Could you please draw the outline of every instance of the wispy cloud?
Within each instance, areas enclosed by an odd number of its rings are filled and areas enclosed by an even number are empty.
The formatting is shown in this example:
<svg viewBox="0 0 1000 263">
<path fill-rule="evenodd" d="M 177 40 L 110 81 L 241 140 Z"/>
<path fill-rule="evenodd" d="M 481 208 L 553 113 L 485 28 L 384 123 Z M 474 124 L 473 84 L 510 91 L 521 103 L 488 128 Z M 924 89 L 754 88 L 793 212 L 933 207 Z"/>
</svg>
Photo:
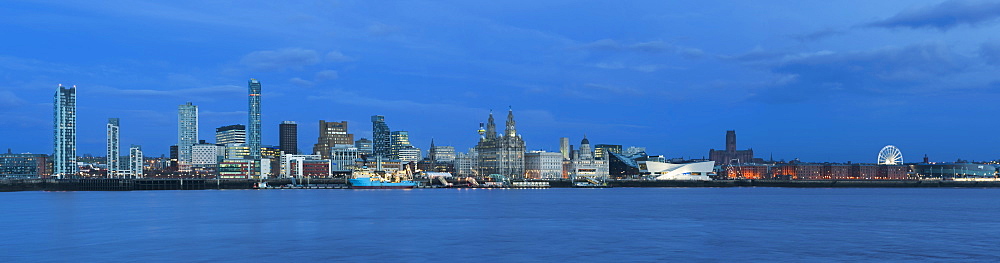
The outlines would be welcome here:
<svg viewBox="0 0 1000 263">
<path fill-rule="evenodd" d="M 321 62 L 321 58 L 318 52 L 314 50 L 298 48 L 284 48 L 286 49 L 254 51 L 246 55 L 241 59 L 240 63 L 253 69 L 264 70 L 298 69 L 302 69 L 303 67 L 317 64 Z"/>
<path fill-rule="evenodd" d="M 996 1 L 954 0 L 950 0 L 934 5 L 921 7 L 904 11 L 886 19 L 867 24 L 867 26 L 874 27 L 895 28 L 899 27 L 914 28 L 935 28 L 941 30 L 948 30 L 960 25 L 976 25 L 987 22 L 993 21 L 1000 17 L 1000 2 Z"/>
<path fill-rule="evenodd" d="M 704 56 L 705 52 L 700 49 L 680 46 L 661 41 L 654 41 L 631 43 L 624 43 L 611 39 L 603 39 L 575 46 L 578 48 L 592 50 L 621 51 L 652 53 L 673 53 L 687 57 L 696 58 Z"/>
<path fill-rule="evenodd" d="M 219 86 L 200 88 L 177 89 L 169 90 L 143 89 L 121 89 L 112 87 L 102 86 L 94 87 L 93 91 L 97 93 L 131 96 L 160 97 L 208 97 L 221 94 L 243 94 L 245 88 L 233 85 L 223 85 Z"/>
<path fill-rule="evenodd" d="M 330 80 L 336 79 L 339 77 L 339 73 L 337 71 L 333 70 L 323 70 L 318 72 L 314 75 L 317 81 Z"/>
<path fill-rule="evenodd" d="M 802 42 L 806 42 L 819 40 L 831 37 L 845 34 L 848 31 L 841 29 L 829 28 L 817 31 L 806 34 L 792 36 L 792 38 Z"/>
</svg>

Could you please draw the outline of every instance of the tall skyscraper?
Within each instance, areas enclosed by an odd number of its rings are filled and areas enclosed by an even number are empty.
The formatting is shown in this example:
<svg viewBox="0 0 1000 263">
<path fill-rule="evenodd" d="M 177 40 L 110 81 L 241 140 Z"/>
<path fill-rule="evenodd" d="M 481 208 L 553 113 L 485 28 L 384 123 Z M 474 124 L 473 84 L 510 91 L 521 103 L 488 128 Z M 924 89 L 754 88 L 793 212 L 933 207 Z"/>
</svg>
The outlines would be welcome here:
<svg viewBox="0 0 1000 263">
<path fill-rule="evenodd" d="M 107 167 L 107 176 L 113 178 L 120 176 L 119 172 L 122 166 L 120 162 L 120 138 L 119 134 L 120 126 L 120 122 L 119 118 L 109 118 L 107 125 L 107 143 L 106 147 L 107 151 L 106 161 Z"/>
<path fill-rule="evenodd" d="M 313 148 L 313 153 L 321 155 L 323 159 L 330 159 L 330 148 L 339 145 L 354 145 L 354 139 L 353 134 L 348 134 L 348 125 L 347 121 L 337 122 L 328 122 L 324 120 L 319 120 L 319 138 Z"/>
<path fill-rule="evenodd" d="M 389 158 L 391 149 L 391 142 L 390 131 L 384 119 L 384 116 L 378 115 L 370 117 L 373 125 L 373 155 L 385 158 Z"/>
<path fill-rule="evenodd" d="M 259 81 L 255 79 L 250 79 L 249 84 L 249 106 L 248 113 L 249 117 L 247 135 L 247 142 L 250 152 L 250 158 L 256 160 L 261 158 L 261 89 L 261 85 Z"/>
<path fill-rule="evenodd" d="M 279 149 L 286 154 L 298 155 L 297 136 L 297 123 L 293 121 L 283 121 L 279 126 Z"/>
<path fill-rule="evenodd" d="M 76 85 L 68 89 L 60 84 L 54 98 L 54 144 L 53 159 L 54 165 L 53 174 L 59 178 L 74 178 L 78 172 L 78 168 L 76 160 L 76 106 L 77 102 L 76 95 Z"/>
<path fill-rule="evenodd" d="M 238 124 L 233 125 L 229 125 L 216 128 L 216 144 L 223 145 L 234 143 L 242 144 L 247 143 L 246 126 Z"/>
<path fill-rule="evenodd" d="M 567 137 L 561 137 L 560 140 L 560 152 L 562 156 L 563 160 L 569 160 L 570 158 L 570 147 L 569 138 Z"/>
<path fill-rule="evenodd" d="M 516 132 L 516 125 L 512 110 L 508 112 L 505 132 L 502 136 L 498 136 L 492 112 L 488 119 L 485 134 L 480 140 L 476 147 L 476 151 L 478 154 L 479 175 L 486 176 L 493 174 L 498 174 L 516 178 L 523 178 L 525 174 L 525 164 L 524 160 L 525 148 L 525 143 L 521 137 Z"/>
<path fill-rule="evenodd" d="M 178 171 L 185 172 L 189 172 L 191 169 L 192 155 L 191 147 L 198 143 L 198 107 L 190 102 L 185 103 L 187 104 L 179 105 L 178 110 L 178 150 L 177 154 L 178 158 Z"/>
</svg>

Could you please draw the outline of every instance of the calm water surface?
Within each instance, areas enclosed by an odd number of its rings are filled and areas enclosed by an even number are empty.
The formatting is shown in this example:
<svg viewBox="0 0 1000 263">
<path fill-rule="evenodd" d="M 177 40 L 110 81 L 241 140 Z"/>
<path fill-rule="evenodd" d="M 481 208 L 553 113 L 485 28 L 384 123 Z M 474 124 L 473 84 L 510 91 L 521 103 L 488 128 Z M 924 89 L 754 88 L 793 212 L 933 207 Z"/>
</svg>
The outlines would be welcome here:
<svg viewBox="0 0 1000 263">
<path fill-rule="evenodd" d="M 805 189 L 783 188 L 618 188 L 610 189 L 539 189 L 525 190 L 441 189 L 391 190 L 230 190 L 101 192 L 24 192 L 0 193 L 0 237 L 0 262 L 41 261 L 91 262 L 96 261 L 276 261 L 281 262 L 326 261 L 381 262 L 408 261 L 522 262 L 527 261 L 715 261 L 1000 261 L 1000 189 Z"/>
</svg>

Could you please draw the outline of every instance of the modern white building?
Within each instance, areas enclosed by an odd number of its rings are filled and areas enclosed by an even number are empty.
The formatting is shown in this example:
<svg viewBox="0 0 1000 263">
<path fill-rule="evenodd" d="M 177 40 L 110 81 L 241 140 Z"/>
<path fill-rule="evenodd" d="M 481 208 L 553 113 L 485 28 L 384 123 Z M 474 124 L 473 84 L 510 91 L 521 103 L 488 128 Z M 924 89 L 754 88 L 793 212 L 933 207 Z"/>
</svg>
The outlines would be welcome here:
<svg viewBox="0 0 1000 263">
<path fill-rule="evenodd" d="M 144 178 L 144 156 L 140 145 L 131 145 L 129 149 L 129 161 L 128 165 L 131 178 Z"/>
<path fill-rule="evenodd" d="M 531 179 L 553 179 L 562 178 L 562 152 L 530 151 L 532 152 L 525 153 L 525 177 Z"/>
<path fill-rule="evenodd" d="M 60 178 L 72 178 L 76 176 L 79 170 L 77 162 L 76 153 L 77 146 L 76 143 L 76 107 L 77 103 L 76 86 L 69 88 L 65 87 L 60 84 L 54 98 L 54 127 L 53 176 Z"/>
<path fill-rule="evenodd" d="M 120 160 L 120 139 L 119 135 L 120 127 L 120 122 L 119 118 L 109 118 L 106 127 L 107 138 L 106 143 L 107 154 L 106 158 L 107 170 L 107 176 L 111 178 L 117 178 L 122 175 L 119 173 L 122 167 Z"/>
<path fill-rule="evenodd" d="M 671 163 L 659 161 L 650 160 L 646 161 L 639 161 L 638 164 L 641 174 L 649 174 L 649 178 L 657 180 L 711 180 L 709 174 L 713 173 L 715 162 L 711 161 L 680 163 Z"/>
<path fill-rule="evenodd" d="M 422 159 L 422 153 L 420 149 L 415 147 L 410 146 L 410 147 L 398 149 L 397 153 L 400 161 L 404 163 L 411 162 L 416 162 Z"/>
<path fill-rule="evenodd" d="M 356 165 L 355 163 L 361 154 L 360 150 L 352 145 L 336 145 L 333 147 L 331 147 L 330 152 L 331 170 L 340 171 L 349 171 L 354 169 Z"/>
<path fill-rule="evenodd" d="M 198 143 L 198 107 L 190 102 L 178 106 L 178 140 L 177 144 L 178 150 L 178 171 L 185 172 L 191 171 L 192 154 L 191 149 L 192 146 Z"/>
<path fill-rule="evenodd" d="M 219 161 L 219 148 L 222 147 L 214 144 L 197 144 L 192 146 L 192 166 L 216 166 Z"/>
</svg>

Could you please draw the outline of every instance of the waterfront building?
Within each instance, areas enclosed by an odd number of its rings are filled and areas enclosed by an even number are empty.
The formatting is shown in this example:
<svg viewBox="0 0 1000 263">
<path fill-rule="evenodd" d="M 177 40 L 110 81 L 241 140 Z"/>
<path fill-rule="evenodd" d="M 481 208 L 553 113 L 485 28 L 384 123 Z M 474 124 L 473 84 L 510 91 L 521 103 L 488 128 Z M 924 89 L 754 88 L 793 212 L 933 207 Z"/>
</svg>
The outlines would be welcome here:
<svg viewBox="0 0 1000 263">
<path fill-rule="evenodd" d="M 638 165 L 638 161 L 645 160 L 649 156 L 643 151 L 641 152 L 636 152 L 630 155 L 621 154 L 612 152 L 608 152 L 608 157 L 607 159 L 608 163 L 609 177 L 615 179 L 633 179 L 638 178 L 641 174 Z"/>
<path fill-rule="evenodd" d="M 646 155 L 646 148 L 644 147 L 631 146 L 622 151 L 622 154 L 626 156 L 630 156 L 638 154 L 641 154 Z"/>
<path fill-rule="evenodd" d="M 191 171 L 192 154 L 191 149 L 192 146 L 198 143 L 198 107 L 190 102 L 178 106 L 178 155 L 178 171 L 185 172 Z"/>
<path fill-rule="evenodd" d="M 329 165 L 331 170 L 342 171 L 350 171 L 354 169 L 356 160 L 360 157 L 360 150 L 352 145 L 336 145 L 329 150 L 330 156 L 328 159 L 332 162 Z"/>
<path fill-rule="evenodd" d="M 560 152 L 562 156 L 563 160 L 569 160 L 571 155 L 570 145 L 569 138 L 567 137 L 561 137 L 560 140 Z"/>
<path fill-rule="evenodd" d="M 579 148 L 574 154 L 571 159 L 569 172 L 570 178 L 575 178 L 579 176 L 588 176 L 604 178 L 608 176 L 608 161 L 603 159 L 597 159 L 595 156 L 588 139 L 584 135 Z"/>
<path fill-rule="evenodd" d="M 365 156 L 369 157 L 373 156 L 373 143 L 372 141 L 365 138 L 362 138 L 355 141 L 354 146 L 359 149 L 359 153 L 364 155 Z"/>
<path fill-rule="evenodd" d="M 385 116 L 375 115 L 370 117 L 373 125 L 373 155 L 385 159 L 390 158 L 391 144 L 392 146 L 391 132 L 383 117 Z"/>
<path fill-rule="evenodd" d="M 485 130 L 480 130 L 480 139 L 476 147 L 476 151 L 478 154 L 478 172 L 480 176 L 485 176 L 496 174 L 507 176 L 510 178 L 519 179 L 524 177 L 524 163 L 525 143 L 520 135 L 516 132 L 516 124 L 512 110 L 509 110 L 506 123 L 506 128 L 504 134 L 498 135 L 494 119 L 492 112 L 490 113 Z"/>
<path fill-rule="evenodd" d="M 409 136 L 408 131 L 391 131 L 390 134 L 390 144 L 389 159 L 402 159 L 400 156 L 400 151 L 404 149 L 412 148 L 413 147 L 409 140 Z"/>
<path fill-rule="evenodd" d="M 909 166 L 917 177 L 924 178 L 968 178 L 997 177 L 997 167 L 989 164 L 965 163 L 923 163 Z M 890 173 L 886 171 L 887 176 Z"/>
<path fill-rule="evenodd" d="M 123 166 L 120 162 L 120 138 L 119 134 L 120 126 L 120 122 L 119 118 L 109 118 L 106 127 L 106 133 L 107 137 L 106 144 L 106 154 L 107 176 L 111 178 L 116 178 L 121 175 L 119 172 Z"/>
<path fill-rule="evenodd" d="M 281 156 L 280 162 L 281 168 L 281 176 L 286 178 L 323 177 L 329 177 L 332 173 L 333 169 L 332 160 L 324 159 L 319 155 L 291 155 L 287 154 Z"/>
<path fill-rule="evenodd" d="M 622 153 L 622 145 L 602 144 L 596 144 L 594 147 L 594 157 L 598 159 L 607 160 L 609 153 Z"/>
<path fill-rule="evenodd" d="M 709 155 L 710 159 L 721 165 L 726 165 L 738 163 L 749 163 L 754 162 L 754 155 L 752 149 L 744 150 L 737 150 L 736 143 L 736 135 L 734 130 L 729 130 L 726 134 L 726 146 L 725 150 L 718 150 L 710 149 Z"/>
<path fill-rule="evenodd" d="M 216 140 L 216 144 L 223 145 L 234 143 L 247 143 L 247 137 L 246 126 L 239 124 L 235 124 L 233 125 L 229 125 L 216 128 L 216 132 L 215 136 Z"/>
<path fill-rule="evenodd" d="M 562 178 L 562 172 L 563 166 L 562 153 L 558 152 L 535 151 L 531 151 L 525 154 L 525 177 L 529 179 L 557 179 Z"/>
<path fill-rule="evenodd" d="M 250 150 L 249 157 L 255 160 L 261 159 L 261 84 L 258 80 L 251 78 L 248 83 L 248 116 L 247 139 L 247 143 Z"/>
<path fill-rule="evenodd" d="M 129 168 L 130 178 L 144 178 L 144 156 L 140 145 L 136 145 L 132 144 L 134 145 L 130 145 L 129 152 L 129 159 L 128 166 Z"/>
<path fill-rule="evenodd" d="M 201 143 L 192 146 L 192 166 L 207 167 L 215 167 L 219 163 L 220 155 L 219 157 L 220 148 L 224 148 L 224 146 L 220 146 L 215 144 Z M 220 156 L 224 158 L 226 156 Z"/>
<path fill-rule="evenodd" d="M 456 155 L 455 150 L 453 146 L 435 146 L 432 138 L 430 149 L 428 154 L 429 158 L 435 162 L 442 162 L 451 163 L 455 161 Z"/>
<path fill-rule="evenodd" d="M 638 161 L 640 169 L 640 173 L 648 175 L 648 179 L 659 180 L 710 180 L 714 170 L 715 162 L 711 161 L 678 162 L 680 163 L 670 162 L 665 162 L 662 158 L 658 159 L 651 158 L 644 161 Z"/>
<path fill-rule="evenodd" d="M 0 178 L 42 178 L 47 177 L 52 174 L 49 166 L 50 156 L 43 154 L 31 154 L 29 153 L 15 154 L 8 149 L 7 153 L 0 154 Z"/>
<path fill-rule="evenodd" d="M 456 176 L 469 176 L 474 177 L 478 175 L 478 155 L 475 150 L 475 148 L 470 148 L 467 153 L 458 153 L 456 156 L 455 164 Z"/>
<path fill-rule="evenodd" d="M 178 169 L 178 147 L 177 145 L 173 145 L 169 147 L 169 163 L 168 165 L 171 171 L 177 171 Z"/>
<path fill-rule="evenodd" d="M 225 145 L 225 155 L 224 159 L 246 159 L 249 154 L 250 150 L 246 143 L 229 143 Z"/>
<path fill-rule="evenodd" d="M 279 126 L 279 147 L 281 151 L 287 154 L 298 154 L 297 135 L 297 123 L 293 121 L 283 121 Z"/>
<path fill-rule="evenodd" d="M 422 157 L 422 153 L 421 149 L 412 146 L 408 146 L 410 147 L 399 149 L 396 154 L 399 156 L 398 160 L 404 163 L 415 162 L 420 161 Z"/>
<path fill-rule="evenodd" d="M 313 148 L 313 153 L 321 155 L 324 159 L 328 159 L 330 156 L 329 148 L 339 145 L 353 145 L 354 141 L 354 135 L 348 133 L 348 125 L 347 121 L 337 122 L 328 122 L 324 120 L 319 120 L 319 134 L 318 141 Z"/>
<path fill-rule="evenodd" d="M 60 84 L 54 96 L 54 143 L 53 160 L 54 164 L 53 175 L 59 178 L 73 178 L 77 176 L 79 169 L 77 165 L 76 146 L 77 133 L 76 135 L 76 108 L 77 102 L 76 89 L 75 85 L 69 88 L 65 87 Z"/>
<path fill-rule="evenodd" d="M 223 179 L 265 179 L 269 177 L 271 169 L 270 167 L 271 161 L 265 158 L 260 160 L 244 159 L 224 159 L 219 163 L 218 172 L 218 178 Z M 260 171 L 258 176 L 254 171 Z"/>
</svg>

